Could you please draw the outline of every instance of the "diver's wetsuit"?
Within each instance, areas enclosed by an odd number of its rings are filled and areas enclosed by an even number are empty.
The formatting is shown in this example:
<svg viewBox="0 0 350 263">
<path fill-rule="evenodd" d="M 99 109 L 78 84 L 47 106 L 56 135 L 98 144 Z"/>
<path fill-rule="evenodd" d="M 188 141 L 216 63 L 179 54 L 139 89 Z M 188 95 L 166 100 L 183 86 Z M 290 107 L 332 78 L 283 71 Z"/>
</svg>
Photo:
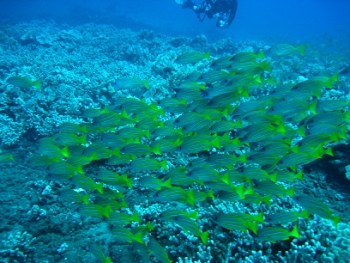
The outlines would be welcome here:
<svg viewBox="0 0 350 263">
<path fill-rule="evenodd" d="M 233 20 L 234 20 L 238 4 L 237 0 L 206 0 L 202 2 L 202 3 L 198 5 L 194 4 L 191 0 L 187 0 L 183 5 L 183 8 L 191 8 L 194 12 L 198 14 L 205 13 L 209 18 L 213 18 L 213 17 L 217 18 L 216 26 L 221 28 L 225 28 L 229 27 Z M 202 23 L 204 18 L 199 18 Z"/>
</svg>

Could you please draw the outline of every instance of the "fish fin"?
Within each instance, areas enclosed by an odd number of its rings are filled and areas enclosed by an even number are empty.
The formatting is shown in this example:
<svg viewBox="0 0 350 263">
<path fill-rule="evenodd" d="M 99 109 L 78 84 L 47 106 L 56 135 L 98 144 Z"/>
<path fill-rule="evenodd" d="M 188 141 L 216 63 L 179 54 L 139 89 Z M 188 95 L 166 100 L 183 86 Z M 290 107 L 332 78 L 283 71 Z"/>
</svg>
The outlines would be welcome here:
<svg viewBox="0 0 350 263">
<path fill-rule="evenodd" d="M 207 231 L 205 232 L 200 233 L 200 236 L 199 236 L 202 241 L 205 245 L 207 244 L 208 240 L 209 233 Z"/>
<path fill-rule="evenodd" d="M 209 58 L 207 59 L 211 58 L 210 52 L 208 51 L 202 55 L 204 55 L 204 58 Z"/>
<path fill-rule="evenodd" d="M 254 221 L 261 222 L 259 223 L 264 223 L 264 216 L 263 212 L 260 212 L 258 215 L 254 216 Z"/>
<path fill-rule="evenodd" d="M 259 52 L 256 57 L 260 59 L 264 59 L 264 51 L 263 50 Z"/>
<path fill-rule="evenodd" d="M 309 106 L 308 110 L 312 113 L 316 115 L 317 113 L 317 106 L 318 100 L 314 100 Z"/>
<path fill-rule="evenodd" d="M 149 80 L 147 79 L 145 80 L 144 80 L 143 84 L 146 89 L 149 89 Z"/>
<path fill-rule="evenodd" d="M 277 181 L 278 175 L 278 171 L 276 171 L 276 172 L 270 175 L 269 178 L 272 182 L 276 183 Z"/>
<path fill-rule="evenodd" d="M 33 82 L 33 86 L 37 88 L 37 89 L 41 89 L 41 81 L 39 80 L 37 80 Z"/>
<path fill-rule="evenodd" d="M 338 225 L 339 221 L 340 223 L 341 217 L 339 216 L 333 216 L 332 219 L 334 223 L 334 224 L 336 227 L 337 229 Z"/>
<path fill-rule="evenodd" d="M 103 192 L 103 184 L 101 183 L 95 183 L 95 189 L 101 194 L 103 194 L 104 190 Z"/>
<path fill-rule="evenodd" d="M 265 196 L 261 198 L 261 201 L 269 206 L 271 206 L 271 196 L 269 195 L 267 196 Z"/>
<path fill-rule="evenodd" d="M 85 175 L 83 168 L 83 167 L 84 166 L 80 165 L 76 167 L 75 166 L 75 171 L 78 173 L 82 175 Z"/>
<path fill-rule="evenodd" d="M 290 236 L 298 238 L 300 238 L 300 234 L 299 234 L 297 225 L 289 232 L 290 234 Z"/>
<path fill-rule="evenodd" d="M 187 203 L 193 206 L 194 206 L 194 201 L 195 199 L 194 192 L 195 191 L 191 190 L 187 192 L 186 193 L 187 198 L 186 199 Z"/>
<path fill-rule="evenodd" d="M 159 155 L 163 154 L 161 152 L 160 144 L 157 144 L 152 150 L 152 152 L 158 155 Z"/>
<path fill-rule="evenodd" d="M 82 196 L 81 200 L 85 203 L 83 204 L 89 204 L 89 197 L 87 193 L 86 195 Z"/>
<path fill-rule="evenodd" d="M 303 180 L 303 172 L 301 171 L 299 172 L 295 175 L 295 177 L 296 179 Z"/>
<path fill-rule="evenodd" d="M 140 222 L 141 221 L 138 214 L 136 213 L 134 213 L 131 217 L 131 221 Z"/>
<path fill-rule="evenodd" d="M 170 169 L 168 168 L 166 160 L 164 160 L 159 163 L 161 167 L 165 170 L 166 170 Z"/>
<path fill-rule="evenodd" d="M 256 235 L 257 235 L 258 229 L 258 222 L 256 221 L 252 221 L 254 222 L 246 222 L 246 226 L 248 230 L 249 229 Z"/>
<path fill-rule="evenodd" d="M 171 184 L 171 178 L 169 178 L 169 179 L 164 182 L 163 181 L 162 187 L 170 188 L 174 188 L 173 187 Z"/>
<path fill-rule="evenodd" d="M 132 240 L 137 242 L 141 244 L 144 244 L 143 238 L 143 234 L 142 231 L 138 232 L 137 234 L 133 235 Z"/>
<path fill-rule="evenodd" d="M 307 210 L 303 210 L 302 212 L 298 213 L 298 216 L 306 219 L 309 219 L 309 214 Z"/>
<path fill-rule="evenodd" d="M 306 44 L 302 44 L 304 45 L 297 46 L 296 48 L 299 53 L 303 56 L 305 55 L 305 50 Z"/>
<path fill-rule="evenodd" d="M 220 137 L 217 137 L 211 142 L 213 147 L 220 149 L 221 148 L 220 143 Z"/>
<path fill-rule="evenodd" d="M 70 154 L 68 146 L 66 146 L 60 150 L 60 152 L 62 155 L 63 156 L 67 158 L 71 157 L 70 156 Z"/>
<path fill-rule="evenodd" d="M 295 193 L 293 192 L 295 192 L 295 188 L 294 187 L 292 188 L 287 189 L 286 194 L 292 197 L 294 197 Z"/>
</svg>

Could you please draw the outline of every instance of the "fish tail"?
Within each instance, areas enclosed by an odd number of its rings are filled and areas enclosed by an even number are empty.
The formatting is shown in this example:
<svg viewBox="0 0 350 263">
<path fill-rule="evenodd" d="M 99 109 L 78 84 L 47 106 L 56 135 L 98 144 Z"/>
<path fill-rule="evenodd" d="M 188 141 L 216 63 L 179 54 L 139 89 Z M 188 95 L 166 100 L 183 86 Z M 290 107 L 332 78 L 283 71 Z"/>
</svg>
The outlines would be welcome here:
<svg viewBox="0 0 350 263">
<path fill-rule="evenodd" d="M 96 184 L 95 182 L 95 189 L 101 194 L 103 194 L 103 184 L 101 183 Z"/>
<path fill-rule="evenodd" d="M 295 175 L 295 177 L 296 179 L 303 180 L 303 174 L 301 170 L 300 172 Z"/>
<path fill-rule="evenodd" d="M 244 155 L 240 155 L 237 160 L 240 162 L 244 163 L 248 163 L 247 162 L 246 154 L 242 154 Z"/>
<path fill-rule="evenodd" d="M 334 156 L 332 150 L 332 148 L 327 148 L 324 150 L 324 154 L 332 156 Z"/>
<path fill-rule="evenodd" d="M 187 203 L 193 206 L 194 206 L 194 202 L 195 198 L 194 196 L 194 192 L 195 191 L 191 190 L 187 192 L 186 195 L 187 198 L 186 199 Z"/>
<path fill-rule="evenodd" d="M 317 106 L 318 100 L 314 100 L 309 106 L 309 111 L 316 115 L 317 113 Z"/>
<path fill-rule="evenodd" d="M 255 193 L 253 189 L 251 183 L 250 185 L 243 193 L 244 196 L 250 194 L 254 194 Z"/>
<path fill-rule="evenodd" d="M 81 145 L 82 144 L 86 144 L 87 142 L 86 138 L 86 134 L 83 135 L 79 137 Z"/>
<path fill-rule="evenodd" d="M 264 217 L 263 212 L 260 212 L 258 215 L 254 216 L 254 221 L 261 222 L 259 223 L 264 223 L 263 215 Z"/>
<path fill-rule="evenodd" d="M 291 150 L 291 152 L 296 153 L 300 152 L 299 151 L 299 147 L 300 146 L 296 145 L 290 148 Z"/>
<path fill-rule="evenodd" d="M 236 193 L 241 197 L 239 198 L 244 199 L 244 195 L 246 194 L 244 191 L 244 184 L 239 185 L 241 186 L 236 187 Z"/>
<path fill-rule="evenodd" d="M 7 157 L 8 160 L 14 161 L 13 155 L 11 154 L 10 153 Z"/>
<path fill-rule="evenodd" d="M 306 44 L 302 44 L 304 45 L 297 46 L 296 48 L 299 53 L 303 56 L 305 55 L 305 50 Z"/>
<path fill-rule="evenodd" d="M 339 216 L 333 216 L 332 219 L 334 223 L 334 224 L 336 227 L 337 228 L 339 221 L 340 223 L 341 217 Z"/>
<path fill-rule="evenodd" d="M 297 169 L 296 166 L 289 166 L 290 169 L 294 172 L 296 172 Z"/>
<path fill-rule="evenodd" d="M 249 229 L 256 235 L 257 235 L 258 227 L 258 222 L 256 221 L 252 221 L 254 222 L 246 222 L 246 226 L 248 230 Z"/>
<path fill-rule="evenodd" d="M 81 200 L 85 203 L 83 204 L 89 204 L 89 195 L 87 194 L 83 196 L 82 196 Z"/>
<path fill-rule="evenodd" d="M 220 140 L 219 137 L 216 137 L 212 142 L 212 146 L 219 149 L 221 148 L 220 144 Z"/>
<path fill-rule="evenodd" d="M 100 159 L 95 151 L 89 158 L 91 161 L 95 161 Z"/>
<path fill-rule="evenodd" d="M 329 78 L 333 81 L 331 82 L 337 82 L 339 78 L 339 73 L 338 72 L 334 74 Z"/>
<path fill-rule="evenodd" d="M 306 136 L 305 131 L 305 126 L 303 125 L 301 126 L 296 130 L 296 134 L 302 136 L 306 137 L 304 136 Z"/>
<path fill-rule="evenodd" d="M 39 80 L 37 80 L 33 82 L 33 86 L 37 88 L 37 89 L 41 89 L 41 81 Z"/>
<path fill-rule="evenodd" d="M 169 188 L 173 188 L 173 186 L 171 184 L 171 178 L 169 178 L 169 179 L 165 181 L 162 185 L 164 187 Z"/>
<path fill-rule="evenodd" d="M 147 79 L 145 80 L 144 80 L 143 84 L 146 89 L 149 89 L 149 80 Z"/>
<path fill-rule="evenodd" d="M 111 155 L 119 158 L 121 157 L 120 151 L 121 150 L 117 148 L 113 150 L 110 152 Z"/>
<path fill-rule="evenodd" d="M 167 162 L 164 160 L 159 163 L 161 167 L 165 170 L 168 170 L 169 169 L 167 165 Z"/>
<path fill-rule="evenodd" d="M 289 189 L 286 191 L 286 194 L 292 197 L 294 197 L 295 193 L 295 188 L 294 187 Z"/>
<path fill-rule="evenodd" d="M 262 49 L 262 51 L 258 53 L 256 57 L 262 59 L 264 59 L 264 52 Z"/>
<path fill-rule="evenodd" d="M 136 213 L 134 213 L 131 217 L 131 221 L 140 222 L 141 221 L 138 214 Z"/>
<path fill-rule="evenodd" d="M 209 233 L 207 231 L 205 232 L 201 232 L 199 236 L 202 241 L 205 245 L 207 244 L 208 240 Z"/>
<path fill-rule="evenodd" d="M 129 187 L 130 188 L 132 188 L 132 179 L 127 177 L 127 174 L 123 174 L 121 179 L 124 181 L 125 185 Z"/>
<path fill-rule="evenodd" d="M 269 195 L 270 196 L 265 196 L 261 198 L 261 201 L 269 206 L 271 206 L 271 196 Z"/>
<path fill-rule="evenodd" d="M 276 173 L 271 174 L 269 178 L 272 182 L 276 183 L 277 181 L 278 175 L 278 171 L 274 172 Z"/>
<path fill-rule="evenodd" d="M 161 152 L 160 144 L 157 144 L 152 150 L 152 152 L 158 155 L 159 155 L 163 154 Z"/>
<path fill-rule="evenodd" d="M 212 189 L 207 193 L 207 197 L 211 198 L 215 198 L 214 193 L 213 195 L 213 190 Z"/>
<path fill-rule="evenodd" d="M 261 77 L 262 76 L 258 75 L 254 77 L 254 82 L 257 84 L 261 84 L 262 82 Z"/>
<path fill-rule="evenodd" d="M 309 219 L 309 214 L 307 210 L 303 210 L 303 211 L 299 213 L 299 217 L 306 218 L 304 219 Z"/>
<path fill-rule="evenodd" d="M 198 219 L 198 213 L 196 209 L 195 211 L 194 211 L 190 213 L 189 213 L 188 217 L 196 220 Z"/>
<path fill-rule="evenodd" d="M 136 234 L 132 236 L 132 240 L 137 242 L 141 244 L 144 244 L 143 238 L 143 234 L 141 230 L 140 232 L 139 232 Z"/>
<path fill-rule="evenodd" d="M 298 238 L 300 238 L 300 234 L 299 234 L 297 226 L 295 226 L 290 232 L 290 236 Z"/>
<path fill-rule="evenodd" d="M 271 72 L 271 63 L 267 61 L 263 61 L 259 63 L 258 62 L 258 66 L 264 70 L 270 72 Z"/>
<path fill-rule="evenodd" d="M 66 146 L 60 150 L 60 152 L 62 155 L 63 156 L 67 158 L 71 157 L 70 156 L 70 153 L 68 147 L 69 146 Z"/>
<path fill-rule="evenodd" d="M 220 177 L 222 182 L 223 182 L 228 185 L 230 184 L 230 177 L 229 173 L 226 173 Z"/>
<path fill-rule="evenodd" d="M 78 165 L 80 166 L 75 167 L 75 172 L 76 172 L 82 175 L 85 175 L 82 165 Z"/>
<path fill-rule="evenodd" d="M 112 210 L 109 204 L 108 206 L 104 207 L 100 210 L 100 214 L 107 218 L 108 219 L 110 219 L 110 212 L 112 212 Z"/>
<path fill-rule="evenodd" d="M 79 131 L 82 133 L 88 133 L 87 126 L 85 125 L 81 126 L 79 126 Z"/>
</svg>

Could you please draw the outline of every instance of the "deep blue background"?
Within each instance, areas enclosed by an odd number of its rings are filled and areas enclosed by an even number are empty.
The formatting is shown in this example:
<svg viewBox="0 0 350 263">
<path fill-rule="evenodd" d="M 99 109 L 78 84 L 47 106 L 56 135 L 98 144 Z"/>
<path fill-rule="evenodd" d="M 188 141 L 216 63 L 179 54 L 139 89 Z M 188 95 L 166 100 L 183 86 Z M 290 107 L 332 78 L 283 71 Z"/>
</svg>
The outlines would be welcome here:
<svg viewBox="0 0 350 263">
<path fill-rule="evenodd" d="M 222 38 L 229 37 L 235 40 L 256 40 L 273 37 L 281 40 L 297 42 L 319 37 L 326 33 L 333 36 L 342 36 L 350 31 L 350 0 L 240 0 L 236 19 L 229 29 L 216 29 L 215 21 L 207 19 L 202 23 L 198 21 L 195 14 L 190 9 L 183 9 L 172 0 L 65 0 L 0 0 L 0 12 L 1 20 L 7 22 L 23 20 L 51 18 L 59 23 L 76 24 L 91 22 L 106 24 L 113 24 L 119 27 L 135 29 L 148 28 L 174 35 L 194 36 L 200 34 L 205 34 L 211 42 Z M 198 4 L 202 0 L 193 0 Z"/>
</svg>

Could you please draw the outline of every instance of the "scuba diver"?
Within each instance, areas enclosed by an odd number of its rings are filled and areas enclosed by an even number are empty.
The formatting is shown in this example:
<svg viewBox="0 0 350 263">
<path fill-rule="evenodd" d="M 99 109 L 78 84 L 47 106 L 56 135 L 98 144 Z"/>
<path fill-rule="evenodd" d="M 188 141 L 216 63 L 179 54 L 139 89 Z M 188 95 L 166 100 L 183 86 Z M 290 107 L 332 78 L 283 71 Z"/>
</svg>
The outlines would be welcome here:
<svg viewBox="0 0 350 263">
<path fill-rule="evenodd" d="M 198 5 L 192 2 L 192 0 L 175 0 L 177 4 L 181 4 L 183 8 L 189 8 L 193 10 L 197 15 L 198 19 L 202 22 L 207 15 L 210 18 L 217 18 L 216 26 L 220 28 L 225 28 L 229 27 L 233 20 L 234 20 L 238 4 L 237 0 L 205 0 L 200 4 Z M 202 12 L 205 14 L 201 17 Z"/>
</svg>

